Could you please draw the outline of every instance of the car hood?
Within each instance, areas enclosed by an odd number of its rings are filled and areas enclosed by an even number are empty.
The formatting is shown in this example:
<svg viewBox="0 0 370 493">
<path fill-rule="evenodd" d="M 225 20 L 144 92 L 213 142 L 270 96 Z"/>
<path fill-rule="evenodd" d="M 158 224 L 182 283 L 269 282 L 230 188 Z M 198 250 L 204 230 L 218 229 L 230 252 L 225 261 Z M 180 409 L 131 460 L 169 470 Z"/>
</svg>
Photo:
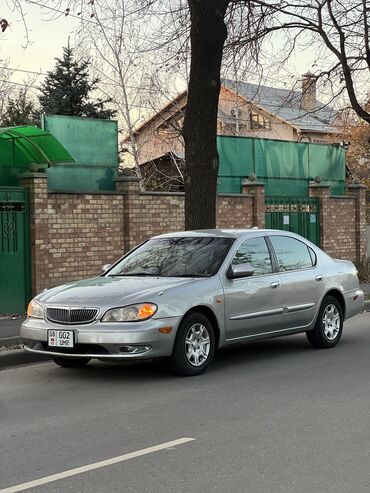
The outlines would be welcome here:
<svg viewBox="0 0 370 493">
<path fill-rule="evenodd" d="M 45 291 L 38 295 L 36 299 L 41 303 L 88 307 L 89 306 L 100 307 L 105 306 L 114 307 L 127 304 L 141 302 L 150 301 L 164 291 L 190 282 L 194 282 L 196 279 L 182 278 L 148 277 L 99 277 L 65 284 Z"/>
</svg>

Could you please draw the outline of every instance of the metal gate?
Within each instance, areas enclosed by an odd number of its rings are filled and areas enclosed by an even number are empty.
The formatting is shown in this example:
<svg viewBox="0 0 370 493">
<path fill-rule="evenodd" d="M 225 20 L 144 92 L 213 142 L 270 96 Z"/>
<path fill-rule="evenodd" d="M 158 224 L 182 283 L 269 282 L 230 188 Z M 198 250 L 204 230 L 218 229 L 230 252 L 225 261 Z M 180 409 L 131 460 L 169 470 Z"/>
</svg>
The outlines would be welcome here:
<svg viewBox="0 0 370 493">
<path fill-rule="evenodd" d="M 320 247 L 319 201 L 319 198 L 315 197 L 289 196 L 267 196 L 265 199 L 266 208 L 265 221 L 266 228 L 273 229 L 279 229 L 294 232 L 305 237 Z"/>
<path fill-rule="evenodd" d="M 28 193 L 26 189 L 11 187 L 0 187 L 0 313 L 6 314 L 19 313 L 23 312 L 30 297 L 30 249 Z"/>
</svg>

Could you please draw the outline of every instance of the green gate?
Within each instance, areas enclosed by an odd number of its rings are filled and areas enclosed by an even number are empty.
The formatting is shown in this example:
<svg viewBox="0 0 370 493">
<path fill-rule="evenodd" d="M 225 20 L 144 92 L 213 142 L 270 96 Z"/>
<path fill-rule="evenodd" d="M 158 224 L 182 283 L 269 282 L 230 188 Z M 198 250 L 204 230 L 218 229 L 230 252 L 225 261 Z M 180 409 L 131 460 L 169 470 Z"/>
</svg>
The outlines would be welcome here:
<svg viewBox="0 0 370 493">
<path fill-rule="evenodd" d="M 266 208 L 265 221 L 266 228 L 271 229 L 277 229 L 291 231 L 301 235 L 320 247 L 319 201 L 318 197 L 286 196 L 267 196 L 265 199 Z"/>
<path fill-rule="evenodd" d="M 0 187 L 0 313 L 7 314 L 25 312 L 26 304 L 30 297 L 30 256 L 29 223 L 28 193 L 26 189 L 11 187 Z"/>
</svg>

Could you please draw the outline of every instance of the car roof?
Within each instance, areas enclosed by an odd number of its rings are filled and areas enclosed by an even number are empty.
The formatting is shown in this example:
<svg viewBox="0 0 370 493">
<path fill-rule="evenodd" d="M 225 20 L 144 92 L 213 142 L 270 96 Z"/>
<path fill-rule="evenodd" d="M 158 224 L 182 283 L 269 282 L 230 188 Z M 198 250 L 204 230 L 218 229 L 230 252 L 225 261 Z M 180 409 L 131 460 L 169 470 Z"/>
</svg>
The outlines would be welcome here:
<svg viewBox="0 0 370 493">
<path fill-rule="evenodd" d="M 276 230 L 270 229 L 261 229 L 254 227 L 255 228 L 243 229 L 210 229 L 196 230 L 186 231 L 172 232 L 156 236 L 153 238 L 180 237 L 210 237 L 231 238 L 235 239 L 249 234 L 255 234 L 256 232 L 264 234 L 269 233 L 275 233 L 279 232 L 284 234 L 291 235 L 291 233 L 287 231 Z"/>
</svg>

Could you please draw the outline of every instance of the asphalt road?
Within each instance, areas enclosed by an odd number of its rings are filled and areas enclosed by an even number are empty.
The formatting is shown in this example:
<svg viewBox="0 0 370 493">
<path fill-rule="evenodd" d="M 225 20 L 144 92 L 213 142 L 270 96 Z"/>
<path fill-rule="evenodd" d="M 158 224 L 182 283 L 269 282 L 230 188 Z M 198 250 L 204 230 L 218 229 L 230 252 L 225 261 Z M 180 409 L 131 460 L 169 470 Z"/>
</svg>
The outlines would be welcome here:
<svg viewBox="0 0 370 493">
<path fill-rule="evenodd" d="M 13 491 L 9 487 L 62 473 L 58 480 L 24 490 L 30 492 L 82 492 L 86 493 L 125 492 L 163 492 L 334 493 L 358 493 L 370 491 L 370 313 L 365 313 L 346 323 L 343 339 L 334 350 L 312 350 L 303 335 L 283 338 L 241 346 L 219 352 L 209 371 L 201 377 L 180 378 L 169 375 L 162 363 L 133 365 L 112 365 L 96 362 L 83 369 L 73 370 L 60 369 L 49 362 L 3 370 L 0 375 L 0 493 Z M 91 464 L 92 470 L 69 476 L 64 471 Z M 127 456 L 110 465 L 95 463 L 138 451 L 137 457 Z M 184 437 L 195 439 L 169 448 L 167 443 Z M 142 449 L 162 444 L 164 448 L 148 452 Z"/>
</svg>

